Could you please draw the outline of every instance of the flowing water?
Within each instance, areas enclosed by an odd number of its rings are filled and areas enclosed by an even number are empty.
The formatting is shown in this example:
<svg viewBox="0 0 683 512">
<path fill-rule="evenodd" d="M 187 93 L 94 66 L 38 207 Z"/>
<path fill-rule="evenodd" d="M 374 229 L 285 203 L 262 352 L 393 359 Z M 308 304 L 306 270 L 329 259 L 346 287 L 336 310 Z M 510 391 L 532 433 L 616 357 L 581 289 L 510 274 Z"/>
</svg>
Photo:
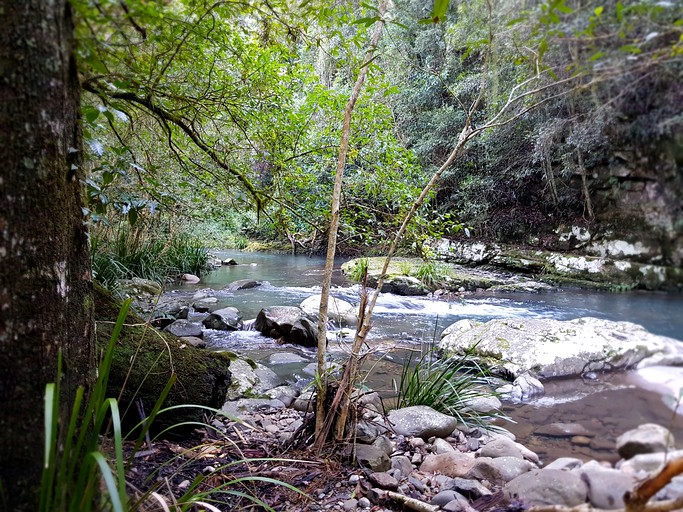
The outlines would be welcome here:
<svg viewBox="0 0 683 512">
<path fill-rule="evenodd" d="M 683 340 L 683 294 L 641 293 L 614 294 L 584 291 L 563 291 L 539 294 L 518 293 L 472 296 L 449 302 L 420 297 L 403 297 L 383 293 L 379 298 L 373 316 L 373 327 L 367 342 L 378 351 L 367 384 L 374 389 L 390 391 L 392 378 L 398 378 L 407 353 L 435 342 L 444 328 L 459 319 L 468 318 L 484 321 L 505 317 L 533 317 L 565 320 L 587 316 L 638 323 L 655 333 Z M 597 381 L 565 380 L 546 383 L 546 395 L 527 404 L 505 404 L 505 412 L 518 423 L 504 425 L 546 461 L 559 456 L 615 460 L 614 441 L 619 434 L 644 422 L 656 422 L 672 428 L 683 447 L 683 417 L 673 415 L 662 394 L 643 388 L 632 373 L 617 373 L 612 375 L 601 375 Z M 306 298 L 320 291 L 324 262 L 323 258 L 233 251 L 217 252 L 219 258 L 234 258 L 240 265 L 221 267 L 203 278 L 201 284 L 180 286 L 170 293 L 186 299 L 203 288 L 212 288 L 220 306 L 236 306 L 245 319 L 254 318 L 261 308 L 276 305 L 297 305 Z M 283 347 L 253 331 L 208 331 L 204 338 L 214 347 L 235 350 L 267 364 L 284 351 L 291 354 L 290 361 L 270 366 L 288 383 L 310 382 L 311 374 L 304 366 L 316 358 L 312 351 L 289 346 Z M 592 436 L 556 439 L 534 435 L 534 429 L 551 422 L 580 423 L 590 431 Z M 359 290 L 335 270 L 332 295 L 353 303 L 358 303 Z M 262 286 L 232 292 L 221 290 L 227 284 L 242 279 L 263 281 Z M 341 340 L 330 342 L 330 350 L 341 360 L 348 342 Z M 683 373 L 679 385 L 683 389 Z"/>
</svg>

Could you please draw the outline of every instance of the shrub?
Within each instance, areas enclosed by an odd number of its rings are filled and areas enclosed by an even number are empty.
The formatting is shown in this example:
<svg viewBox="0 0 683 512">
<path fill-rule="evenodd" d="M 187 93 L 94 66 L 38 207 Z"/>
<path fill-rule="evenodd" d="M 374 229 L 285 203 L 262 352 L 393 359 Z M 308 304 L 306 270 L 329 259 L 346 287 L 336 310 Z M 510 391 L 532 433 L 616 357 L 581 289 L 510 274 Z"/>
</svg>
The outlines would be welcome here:
<svg viewBox="0 0 683 512">
<path fill-rule="evenodd" d="M 489 415 L 472 410 L 469 406 L 475 399 L 487 397 L 493 394 L 488 389 L 485 372 L 469 354 L 445 360 L 436 359 L 434 352 L 430 351 L 424 355 L 414 364 L 412 355 L 403 367 L 400 383 L 393 382 L 397 397 L 397 407 L 401 408 L 410 406 L 425 405 L 445 414 L 455 417 L 465 424 L 474 424 L 487 428 L 491 428 L 487 423 L 494 417 L 504 417 L 499 413 Z"/>
</svg>

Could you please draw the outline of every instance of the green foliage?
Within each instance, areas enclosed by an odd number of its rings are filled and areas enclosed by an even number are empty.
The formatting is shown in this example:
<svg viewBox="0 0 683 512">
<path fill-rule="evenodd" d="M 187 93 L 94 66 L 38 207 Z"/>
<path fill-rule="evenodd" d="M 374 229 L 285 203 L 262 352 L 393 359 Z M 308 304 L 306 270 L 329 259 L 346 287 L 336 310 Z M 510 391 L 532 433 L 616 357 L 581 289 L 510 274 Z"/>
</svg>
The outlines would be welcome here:
<svg viewBox="0 0 683 512">
<path fill-rule="evenodd" d="M 487 423 L 493 416 L 472 411 L 469 404 L 474 400 L 492 395 L 487 386 L 484 371 L 469 354 L 445 360 L 437 359 L 434 352 L 429 351 L 416 362 L 412 357 L 404 364 L 399 384 L 394 381 L 394 388 L 397 394 L 397 408 L 419 405 L 426 405 L 436 410 L 457 418 L 466 425 L 473 424 L 487 428 Z M 502 417 L 498 412 L 494 417 Z"/>
<path fill-rule="evenodd" d="M 215 486 L 207 485 L 207 476 L 200 473 L 182 495 L 169 504 L 158 494 L 152 500 L 152 495 L 164 484 L 156 478 L 160 471 L 182 471 L 192 464 L 197 454 L 202 453 L 206 446 L 202 445 L 190 449 L 166 461 L 148 476 L 149 489 L 142 495 L 129 493 L 126 478 L 127 469 L 139 450 L 158 416 L 173 409 L 198 406 L 186 405 L 161 408 L 176 380 L 175 373 L 171 376 L 147 417 L 134 428 L 138 433 L 127 461 L 124 457 L 121 421 L 117 400 L 105 397 L 114 354 L 130 305 L 130 299 L 123 303 L 108 345 L 98 367 L 97 380 L 87 396 L 83 387 L 78 389 L 71 409 L 68 424 L 60 420 L 61 353 L 58 358 L 58 379 L 46 386 L 45 401 L 45 453 L 39 512 L 107 510 L 118 512 L 147 509 L 145 502 L 163 502 L 164 510 L 183 511 L 192 510 L 194 506 L 201 506 L 211 510 L 219 510 L 204 501 L 215 501 L 218 496 L 229 496 L 250 501 L 270 511 L 274 510 L 256 496 L 244 490 L 245 485 L 251 482 L 263 482 L 284 487 L 290 490 L 301 493 L 298 488 L 276 479 L 251 475 L 233 478 Z M 251 460 L 238 459 L 215 469 L 216 472 Z M 209 414 L 224 414 L 217 410 L 201 406 Z M 253 461 L 277 461 L 280 459 L 253 459 Z M 185 426 L 179 423 L 166 430 Z M 111 440 L 106 437 L 109 430 L 112 436 Z M 183 457 L 187 457 L 184 463 L 178 461 Z"/>
<path fill-rule="evenodd" d="M 183 234 L 175 235 L 169 240 L 164 240 L 159 236 L 123 225 L 114 235 L 113 240 L 107 237 L 109 232 L 91 235 L 91 253 L 94 279 L 110 289 L 116 289 L 118 280 L 123 279 L 142 278 L 164 283 L 169 279 L 174 279 L 185 273 L 201 275 L 210 269 L 208 250 L 199 242 Z"/>
<path fill-rule="evenodd" d="M 367 275 L 368 269 L 368 258 L 360 258 L 356 260 L 354 267 L 353 267 L 348 274 L 349 279 L 355 282 L 359 283 L 363 281 Z"/>
<path fill-rule="evenodd" d="M 414 275 L 427 286 L 433 288 L 442 285 L 448 277 L 448 271 L 447 269 L 432 261 L 427 261 L 419 266 Z"/>
<path fill-rule="evenodd" d="M 119 411 L 116 400 L 106 397 L 107 383 L 114 349 L 129 308 L 130 300 L 123 305 L 106 352 L 98 368 L 98 379 L 86 398 L 84 387 L 78 388 L 70 414 L 68 423 L 60 422 L 60 410 L 61 353 L 58 358 L 57 379 L 46 386 L 45 403 L 45 455 L 39 508 L 40 512 L 67 511 L 86 511 L 106 508 L 99 500 L 101 476 L 105 483 L 106 491 L 101 498 L 115 511 L 129 510 L 124 472 L 123 443 Z M 109 418 L 111 423 L 113 434 L 115 469 L 111 468 L 101 450 L 99 436 Z"/>
</svg>

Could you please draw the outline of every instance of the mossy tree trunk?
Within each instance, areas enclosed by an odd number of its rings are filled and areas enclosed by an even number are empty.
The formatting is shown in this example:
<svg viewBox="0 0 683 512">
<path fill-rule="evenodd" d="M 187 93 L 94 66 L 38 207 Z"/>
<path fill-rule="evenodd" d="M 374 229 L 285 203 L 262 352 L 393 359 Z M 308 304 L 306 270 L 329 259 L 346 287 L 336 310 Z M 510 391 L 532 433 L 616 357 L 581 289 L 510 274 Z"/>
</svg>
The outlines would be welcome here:
<svg viewBox="0 0 683 512">
<path fill-rule="evenodd" d="M 83 222 L 80 121 L 80 89 L 74 57 L 73 27 L 70 6 L 66 0 L 43 1 L 37 0 L 0 0 L 0 59 L 2 70 L 0 82 L 0 159 L 2 166 L 0 173 L 0 392 L 3 397 L 0 417 L 0 506 L 2 510 L 37 510 L 43 457 L 43 399 L 46 383 L 55 381 L 58 351 L 63 353 L 61 382 L 63 415 L 67 412 L 76 387 L 90 383 L 94 374 L 91 271 L 86 229 Z"/>
</svg>

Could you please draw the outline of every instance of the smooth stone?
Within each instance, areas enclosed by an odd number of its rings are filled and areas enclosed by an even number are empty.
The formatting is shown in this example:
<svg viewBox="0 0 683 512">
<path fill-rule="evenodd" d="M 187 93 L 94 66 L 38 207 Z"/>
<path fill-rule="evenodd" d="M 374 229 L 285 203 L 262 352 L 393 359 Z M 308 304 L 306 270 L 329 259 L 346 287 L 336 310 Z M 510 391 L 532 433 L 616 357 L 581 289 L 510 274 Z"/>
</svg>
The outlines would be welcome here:
<svg viewBox="0 0 683 512">
<path fill-rule="evenodd" d="M 237 308 L 231 307 L 228 307 L 216 310 L 203 319 L 202 323 L 206 328 L 211 329 L 229 331 L 233 331 L 241 329 L 243 325 L 242 318 Z"/>
<path fill-rule="evenodd" d="M 591 443 L 591 439 L 585 436 L 575 436 L 571 438 L 571 443 L 578 446 L 589 446 Z"/>
<path fill-rule="evenodd" d="M 471 500 L 475 500 L 483 496 L 487 496 L 492 494 L 492 492 L 480 482 L 476 480 L 461 478 L 452 478 L 447 487 L 458 492 L 458 493 Z"/>
<path fill-rule="evenodd" d="M 586 485 L 579 476 L 569 471 L 548 469 L 526 472 L 503 486 L 503 493 L 506 498 L 523 502 L 528 505 L 557 505 L 571 507 L 579 505 L 586 502 L 588 490 Z"/>
<path fill-rule="evenodd" d="M 223 290 L 231 291 L 235 291 L 249 289 L 254 288 L 259 286 L 263 283 L 255 280 L 247 279 L 240 280 L 234 281 L 224 287 Z"/>
<path fill-rule="evenodd" d="M 430 501 L 430 504 L 436 506 L 443 508 L 444 506 L 452 501 L 457 499 L 458 495 L 457 491 L 451 490 L 444 490 L 434 495 Z"/>
<path fill-rule="evenodd" d="M 503 481 L 502 475 L 497 466 L 493 464 L 494 459 L 487 457 L 480 457 L 475 460 L 474 465 L 470 469 L 463 477 L 467 479 L 472 479 L 482 481 L 486 480 L 492 483 L 499 483 Z"/>
<path fill-rule="evenodd" d="M 315 393 L 312 391 L 309 391 L 302 393 L 292 402 L 291 407 L 293 409 L 302 412 L 310 412 L 314 411 L 316 406 L 316 402 Z"/>
<path fill-rule="evenodd" d="M 651 473 L 658 471 L 663 467 L 666 461 L 678 458 L 683 457 L 683 450 L 674 450 L 667 453 L 660 452 L 635 455 L 635 456 L 627 460 L 622 460 L 617 464 L 617 468 L 624 472 L 635 474 L 640 472 Z"/>
<path fill-rule="evenodd" d="M 292 403 L 296 398 L 299 394 L 299 392 L 291 386 L 284 385 L 282 386 L 278 386 L 265 391 L 266 395 L 273 399 L 277 399 L 284 403 L 286 407 L 290 407 Z"/>
<path fill-rule="evenodd" d="M 488 413 L 492 412 L 499 411 L 502 406 L 501 401 L 495 396 L 486 396 L 474 398 L 466 401 L 464 405 L 465 405 L 465 411 L 470 410 L 481 413 Z"/>
<path fill-rule="evenodd" d="M 493 458 L 500 457 L 515 457 L 523 460 L 523 456 L 516 443 L 508 438 L 500 436 L 489 442 L 481 449 L 480 456 Z"/>
<path fill-rule="evenodd" d="M 475 458 L 470 454 L 454 451 L 441 454 L 431 454 L 426 457 L 420 466 L 420 471 L 424 473 L 440 473 L 447 476 L 454 477 L 462 477 L 475 465 Z"/>
<path fill-rule="evenodd" d="M 424 438 L 435 437 L 448 437 L 456 428 L 459 421 L 455 418 L 439 412 L 427 406 L 413 406 L 389 411 L 388 418 L 389 422 L 393 425 L 394 430 L 398 435 L 411 436 L 415 436 Z"/>
<path fill-rule="evenodd" d="M 181 276 L 181 281 L 191 284 L 199 283 L 201 279 L 197 276 L 192 274 L 186 273 Z"/>
<path fill-rule="evenodd" d="M 537 435 L 541 435 L 549 437 L 572 437 L 577 436 L 594 437 L 594 435 L 582 425 L 578 423 L 566 423 L 556 422 L 537 428 L 534 433 Z"/>
<path fill-rule="evenodd" d="M 394 490 L 398 488 L 398 480 L 392 476 L 385 472 L 375 472 L 370 474 L 368 478 L 370 482 L 377 486 L 381 488 L 390 490 Z"/>
<path fill-rule="evenodd" d="M 521 475 L 522 474 L 535 469 L 536 466 L 530 462 L 521 458 L 504 456 L 505 457 L 498 457 L 491 460 L 489 464 L 498 470 L 503 481 L 508 482 Z"/>
<path fill-rule="evenodd" d="M 617 438 L 616 445 L 619 455 L 624 459 L 629 459 L 638 454 L 662 452 L 666 451 L 674 446 L 674 438 L 670 431 L 664 427 L 653 423 L 647 423 L 639 426 L 635 429 L 625 432 Z"/>
<path fill-rule="evenodd" d="M 413 469 L 412 463 L 408 457 L 404 455 L 399 455 L 391 458 L 391 468 L 400 472 L 402 478 L 408 477 L 412 473 Z"/>
<path fill-rule="evenodd" d="M 178 337 L 185 337 L 190 336 L 199 338 L 203 337 L 202 327 L 200 325 L 190 321 L 189 320 L 179 319 L 164 328 L 164 331 L 172 334 Z"/>
<path fill-rule="evenodd" d="M 384 472 L 390 469 L 391 463 L 389 458 L 385 452 L 381 449 L 371 445 L 357 444 L 355 446 L 355 457 L 358 464 L 362 466 L 370 469 L 374 472 Z"/>
<path fill-rule="evenodd" d="M 445 440 L 441 438 L 436 438 L 433 443 L 433 452 L 438 454 L 440 453 L 444 453 L 452 451 L 455 451 L 455 448 L 449 443 Z"/>
<path fill-rule="evenodd" d="M 357 509 L 358 505 L 358 500 L 354 498 L 350 498 L 352 499 L 345 500 L 342 505 L 342 507 L 345 512 L 349 512 L 354 511 Z"/>
<path fill-rule="evenodd" d="M 623 508 L 624 504 L 623 498 L 625 493 L 634 489 L 637 481 L 634 475 L 629 474 L 613 469 L 607 469 L 595 461 L 591 461 L 576 469 L 572 472 L 579 474 L 582 479 L 588 485 L 588 497 L 592 505 L 597 508 L 604 509 L 612 509 Z"/>
<path fill-rule="evenodd" d="M 394 446 L 390 440 L 386 435 L 381 435 L 376 438 L 372 444 L 376 447 L 380 449 L 390 457 L 394 450 Z M 378 426 L 379 429 L 384 427 Z"/>
<path fill-rule="evenodd" d="M 579 459 L 570 457 L 561 457 L 548 464 L 544 469 L 570 470 L 581 467 L 583 465 L 583 461 Z"/>
</svg>

